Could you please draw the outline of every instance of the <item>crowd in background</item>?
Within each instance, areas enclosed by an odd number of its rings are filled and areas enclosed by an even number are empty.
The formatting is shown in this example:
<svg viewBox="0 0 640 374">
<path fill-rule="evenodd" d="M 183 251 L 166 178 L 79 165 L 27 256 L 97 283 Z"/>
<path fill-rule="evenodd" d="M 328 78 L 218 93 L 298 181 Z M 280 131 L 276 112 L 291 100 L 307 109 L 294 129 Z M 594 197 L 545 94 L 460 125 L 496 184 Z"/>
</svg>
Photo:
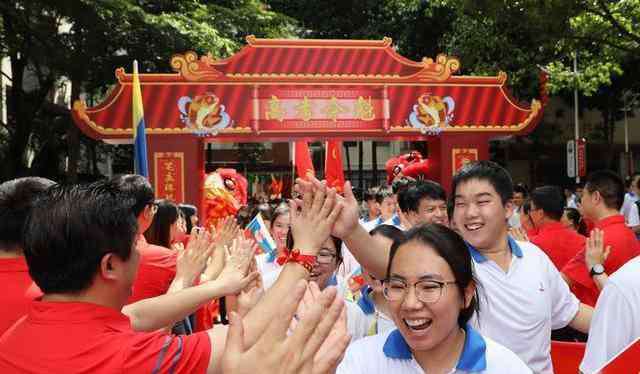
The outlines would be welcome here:
<svg viewBox="0 0 640 374">
<path fill-rule="evenodd" d="M 63 186 L 41 178 L 23 178 L 0 184 L 0 278 L 7 287 L 0 316 L 0 373 L 202 372 L 329 373 L 415 372 L 552 373 L 551 340 L 586 342 L 586 352 L 580 368 L 584 373 L 597 372 L 640 335 L 640 246 L 636 236 L 640 231 L 640 175 L 633 175 L 627 183 L 610 171 L 595 171 L 577 188 L 514 185 L 507 171 L 495 163 L 483 161 L 466 165 L 454 177 L 449 193 L 437 182 L 398 176 L 391 185 L 368 189 L 359 202 L 347 181 L 344 196 L 311 177 L 297 180 L 294 199 L 250 204 L 211 228 L 200 228 L 196 206 L 155 199 L 151 184 L 139 175 L 123 175 L 88 185 Z M 272 254 L 264 251 L 245 227 L 259 213 L 276 247 Z"/>
</svg>

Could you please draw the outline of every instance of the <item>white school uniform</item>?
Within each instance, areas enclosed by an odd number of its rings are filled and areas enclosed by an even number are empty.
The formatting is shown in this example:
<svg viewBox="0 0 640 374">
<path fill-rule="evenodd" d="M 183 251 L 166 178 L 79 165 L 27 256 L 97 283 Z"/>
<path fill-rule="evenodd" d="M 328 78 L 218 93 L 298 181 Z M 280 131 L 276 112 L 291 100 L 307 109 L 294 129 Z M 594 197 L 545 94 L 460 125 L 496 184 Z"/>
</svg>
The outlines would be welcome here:
<svg viewBox="0 0 640 374">
<path fill-rule="evenodd" d="M 624 350 L 627 346 L 640 338 L 640 256 L 629 261 L 610 276 L 598 299 L 591 323 L 585 355 L 579 369 L 584 373 L 589 374 L 597 372 L 611 360 Z"/>
<path fill-rule="evenodd" d="M 344 358 L 337 369 L 337 374 L 387 374 L 394 373 L 413 374 L 424 374 L 425 372 L 412 355 L 410 348 L 398 330 L 395 329 L 386 333 L 366 337 L 351 344 L 348 348 Z M 480 374 L 530 374 L 531 370 L 511 351 L 490 339 L 484 337 L 467 324 L 465 329 L 466 333 L 464 347 L 456 366 L 449 374 L 475 373 Z"/>
<path fill-rule="evenodd" d="M 506 273 L 494 262 L 486 258 L 470 245 L 468 245 L 474 264 L 476 276 L 480 283 L 480 313 L 473 318 L 474 325 L 484 336 L 492 339 L 508 348 L 515 353 L 536 373 L 553 374 L 550 352 L 551 330 L 567 326 L 577 314 L 579 307 L 579 300 L 572 294 L 556 268 L 545 253 L 532 243 L 526 242 L 517 242 L 509 236 L 508 241 L 513 255 L 511 265 Z"/>
</svg>

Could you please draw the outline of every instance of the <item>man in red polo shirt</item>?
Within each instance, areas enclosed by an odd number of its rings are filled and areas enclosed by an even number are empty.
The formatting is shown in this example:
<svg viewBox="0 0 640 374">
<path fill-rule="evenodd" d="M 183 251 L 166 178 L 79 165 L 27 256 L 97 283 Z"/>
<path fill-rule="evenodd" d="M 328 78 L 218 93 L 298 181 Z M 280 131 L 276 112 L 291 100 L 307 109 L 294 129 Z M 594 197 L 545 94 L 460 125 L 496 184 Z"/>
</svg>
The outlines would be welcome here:
<svg viewBox="0 0 640 374">
<path fill-rule="evenodd" d="M 154 191 L 147 179 L 139 175 L 120 175 L 114 177 L 111 181 L 119 190 L 129 195 L 134 199 L 133 212 L 137 218 L 138 228 L 136 239 L 136 247 L 141 256 L 138 274 L 133 287 L 133 293 L 127 303 L 133 303 L 145 299 L 165 294 L 168 290 L 176 274 L 176 268 L 177 252 L 165 247 L 149 244 L 143 234 L 151 226 L 157 207 L 154 203 Z"/>
<path fill-rule="evenodd" d="M 610 253 L 606 259 L 602 258 L 600 263 L 586 264 L 584 248 L 563 267 L 562 271 L 574 294 L 585 304 L 595 306 L 599 294 L 606 281 L 607 275 L 614 272 L 628 261 L 640 254 L 640 245 L 634 233 L 625 224 L 625 219 L 620 213 L 625 191 L 624 183 L 620 177 L 611 171 L 598 171 L 591 174 L 588 178 L 582 193 L 582 210 L 584 217 L 595 222 L 595 228 L 603 230 L 605 247 L 610 247 Z"/>
<path fill-rule="evenodd" d="M 55 183 L 47 179 L 34 177 L 28 177 L 8 181 L 0 185 L 0 283 L 2 290 L 0 297 L 0 336 L 20 318 L 27 313 L 29 305 L 33 299 L 41 294 L 29 275 L 27 265 L 23 255 L 23 229 L 26 218 L 37 196 Z"/>
<path fill-rule="evenodd" d="M 564 226 L 560 221 L 563 215 L 565 199 L 560 189 L 554 186 L 543 186 L 535 189 L 530 195 L 531 201 L 531 205 L 529 215 L 534 224 L 538 229 L 538 234 L 530 238 L 530 241 L 535 244 L 547 254 L 558 270 L 562 269 L 566 264 L 570 260 L 579 252 L 585 248 L 585 244 L 586 238 L 575 231 Z"/>
<path fill-rule="evenodd" d="M 61 373 L 219 373 L 226 340 L 226 328 L 217 328 L 187 336 L 174 336 L 162 332 L 140 333 L 132 331 L 131 321 L 120 312 L 130 295 L 140 258 L 134 243 L 137 232 L 137 222 L 131 208 L 135 201 L 108 182 L 100 182 L 85 186 L 52 186 L 37 201 L 39 211 L 30 214 L 25 224 L 25 242 L 24 251 L 31 275 L 44 294 L 42 298 L 33 302 L 27 315 L 14 324 L 0 339 L 0 374 L 34 373 L 38 374 Z M 280 320 L 276 315 L 280 305 L 298 281 L 309 276 L 308 261 L 313 261 L 323 241 L 329 234 L 341 206 L 335 206 L 335 189 L 326 200 L 322 193 L 313 203 L 302 208 L 304 216 L 297 220 L 294 238 L 301 251 L 299 257 L 289 259 L 276 283 L 243 319 L 245 346 L 250 347 L 256 343 L 268 324 L 276 319 L 280 325 L 288 326 L 289 320 Z M 230 281 L 223 283 L 219 280 L 207 282 L 189 289 L 141 302 L 148 304 L 162 298 L 177 298 L 169 305 L 179 305 L 178 298 L 195 289 L 204 298 L 217 294 L 235 294 L 251 280 L 246 273 L 253 255 L 251 250 L 242 254 L 247 261 L 235 259 L 233 251 L 223 272 Z M 333 289 L 322 302 L 322 325 L 335 324 L 344 306 Z M 346 347 L 347 335 L 344 329 L 337 331 L 342 346 L 328 340 L 335 346 Z M 325 352 L 335 360 L 344 352 Z"/>
</svg>

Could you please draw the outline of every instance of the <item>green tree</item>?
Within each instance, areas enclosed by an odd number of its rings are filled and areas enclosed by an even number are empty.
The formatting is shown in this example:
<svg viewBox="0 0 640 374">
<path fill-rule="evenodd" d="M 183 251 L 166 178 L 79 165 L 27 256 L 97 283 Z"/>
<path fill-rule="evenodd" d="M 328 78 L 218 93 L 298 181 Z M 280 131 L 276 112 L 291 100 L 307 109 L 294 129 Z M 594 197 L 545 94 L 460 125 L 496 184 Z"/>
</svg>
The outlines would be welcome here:
<svg viewBox="0 0 640 374">
<path fill-rule="evenodd" d="M 95 143 L 81 135 L 73 124 L 67 106 L 51 104 L 48 96 L 63 77 L 72 82 L 72 101 L 85 92 L 89 101 L 98 102 L 114 81 L 114 68 L 130 65 L 133 59 L 139 59 L 143 71 L 161 72 L 170 70 L 169 58 L 174 53 L 192 49 L 201 54 L 210 53 L 219 57 L 228 57 L 242 45 L 241 37 L 250 33 L 267 37 L 291 37 L 296 30 L 295 21 L 273 12 L 258 1 L 201 1 L 191 0 L 171 1 L 161 0 L 140 2 L 133 0 L 83 0 L 71 2 L 53 2 L 41 0 L 21 0 L 0 3 L 1 33 L 0 40 L 0 56 L 8 56 L 11 67 L 11 88 L 7 101 L 8 121 L 2 124 L 0 150 L 3 161 L 0 171 L 0 178 L 4 179 L 25 174 L 56 176 L 66 167 L 68 180 L 75 181 L 80 155 L 80 143 L 85 144 L 89 154 L 96 155 Z M 34 159 L 30 170 L 28 159 Z"/>
</svg>

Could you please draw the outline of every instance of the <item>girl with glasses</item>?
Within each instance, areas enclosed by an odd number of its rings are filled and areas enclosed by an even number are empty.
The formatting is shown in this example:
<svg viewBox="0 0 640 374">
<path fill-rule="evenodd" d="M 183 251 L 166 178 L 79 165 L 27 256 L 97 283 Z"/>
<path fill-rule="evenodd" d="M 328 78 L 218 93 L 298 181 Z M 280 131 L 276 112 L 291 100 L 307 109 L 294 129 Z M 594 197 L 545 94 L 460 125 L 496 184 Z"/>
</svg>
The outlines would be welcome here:
<svg viewBox="0 0 640 374">
<path fill-rule="evenodd" d="M 447 227 L 435 224 L 416 227 L 406 232 L 404 237 L 392 245 L 385 279 L 383 283 L 383 293 L 388 303 L 390 314 L 397 328 L 389 332 L 364 338 L 352 344 L 348 349 L 344 359 L 338 368 L 337 373 L 501 373 L 531 373 L 524 363 L 511 351 L 477 332 L 468 322 L 478 310 L 477 282 L 474 278 L 470 254 L 463 239 Z"/>
</svg>

